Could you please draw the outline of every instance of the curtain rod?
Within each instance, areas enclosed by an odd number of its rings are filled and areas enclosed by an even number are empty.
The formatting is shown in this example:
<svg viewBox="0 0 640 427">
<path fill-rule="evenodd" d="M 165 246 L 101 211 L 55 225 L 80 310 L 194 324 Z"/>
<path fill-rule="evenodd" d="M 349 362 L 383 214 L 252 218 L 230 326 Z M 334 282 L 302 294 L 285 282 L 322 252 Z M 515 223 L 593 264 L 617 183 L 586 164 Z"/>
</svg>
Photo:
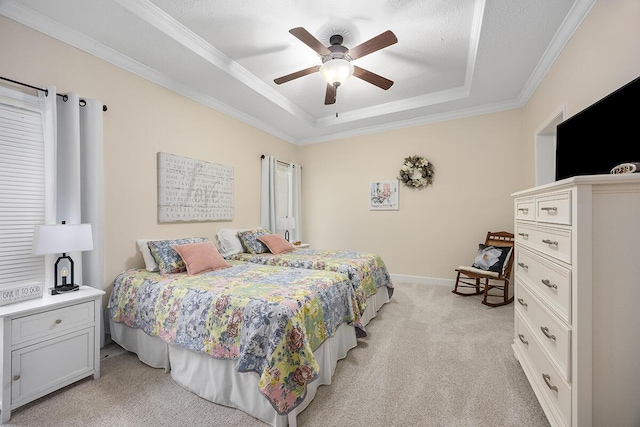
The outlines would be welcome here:
<svg viewBox="0 0 640 427">
<path fill-rule="evenodd" d="M 11 82 L 12 83 L 20 85 L 44 92 L 47 97 L 49 92 L 47 88 L 45 89 L 40 88 L 24 83 L 20 82 L 7 78 L 0 76 L 0 79 Z M 60 94 L 56 93 L 56 95 L 62 97 L 65 102 L 68 100 L 68 95 L 64 94 Z M 81 106 L 85 106 L 86 105 L 86 101 L 82 100 L 80 100 L 80 104 Z M 107 106 L 103 104 L 103 111 L 107 111 Z"/>
<path fill-rule="evenodd" d="M 291 166 L 291 164 L 286 162 L 281 161 L 276 159 L 277 163 L 279 163 L 287 166 Z M 265 155 L 261 155 L 261 159 L 264 159 L 266 156 Z M 295 165 L 292 166 L 295 167 Z"/>
</svg>

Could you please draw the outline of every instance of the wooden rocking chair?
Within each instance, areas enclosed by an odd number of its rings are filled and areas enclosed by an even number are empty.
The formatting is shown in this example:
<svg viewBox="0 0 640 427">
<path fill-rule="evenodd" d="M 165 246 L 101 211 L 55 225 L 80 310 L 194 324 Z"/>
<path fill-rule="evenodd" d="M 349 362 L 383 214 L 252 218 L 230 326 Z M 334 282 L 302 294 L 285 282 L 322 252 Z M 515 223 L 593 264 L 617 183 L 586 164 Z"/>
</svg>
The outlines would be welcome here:
<svg viewBox="0 0 640 427">
<path fill-rule="evenodd" d="M 508 232 L 503 231 L 499 232 L 488 232 L 485 241 L 485 246 L 492 246 L 502 248 L 511 248 L 504 260 L 503 267 L 501 272 L 491 271 L 471 266 L 460 266 L 456 269 L 457 275 L 455 285 L 452 293 L 463 296 L 479 295 L 484 294 L 482 303 L 489 306 L 494 307 L 509 304 L 514 300 L 513 296 L 509 297 L 509 291 L 510 279 L 514 255 L 514 234 Z M 474 288 L 473 292 L 459 292 L 458 287 L 465 288 Z M 489 291 L 495 288 L 502 291 L 501 294 L 490 294 Z M 489 302 L 488 297 L 499 298 L 499 302 Z"/>
</svg>

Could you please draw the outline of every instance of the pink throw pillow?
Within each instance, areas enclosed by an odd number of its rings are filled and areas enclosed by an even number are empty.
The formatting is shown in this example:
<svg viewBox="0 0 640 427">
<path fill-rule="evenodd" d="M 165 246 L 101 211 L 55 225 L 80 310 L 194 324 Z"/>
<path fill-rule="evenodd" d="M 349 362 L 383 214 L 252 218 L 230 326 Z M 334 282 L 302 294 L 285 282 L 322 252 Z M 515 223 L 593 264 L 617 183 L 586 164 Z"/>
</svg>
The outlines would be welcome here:
<svg viewBox="0 0 640 427">
<path fill-rule="evenodd" d="M 258 241 L 259 240 L 266 245 L 269 250 L 272 254 L 277 254 L 289 252 L 294 251 L 295 247 L 289 242 L 279 235 L 273 234 L 269 234 L 267 235 L 263 235 L 258 237 Z"/>
<path fill-rule="evenodd" d="M 221 255 L 213 242 L 207 242 L 179 245 L 172 246 L 173 248 L 181 257 L 186 266 L 188 275 L 193 275 L 209 271 L 231 267 L 231 266 Z"/>
</svg>

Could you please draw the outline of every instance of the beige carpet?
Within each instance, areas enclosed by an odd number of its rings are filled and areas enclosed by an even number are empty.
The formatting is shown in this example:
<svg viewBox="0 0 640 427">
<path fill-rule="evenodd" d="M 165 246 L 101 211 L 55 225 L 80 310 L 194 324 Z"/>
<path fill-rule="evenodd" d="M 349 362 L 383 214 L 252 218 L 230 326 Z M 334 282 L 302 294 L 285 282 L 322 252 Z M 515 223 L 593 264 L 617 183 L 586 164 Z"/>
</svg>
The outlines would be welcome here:
<svg viewBox="0 0 640 427">
<path fill-rule="evenodd" d="M 482 305 L 479 297 L 462 297 L 452 294 L 448 287 L 397 283 L 392 301 L 383 307 L 367 328 L 369 335 L 338 364 L 332 385 L 320 387 L 314 401 L 297 418 L 300 427 L 331 426 L 459 426 L 472 427 L 523 426 L 549 426 L 547 421 L 511 349 L 514 305 L 492 308 Z M 86 379 L 14 411 L 9 425 L 42 427 L 51 426 L 79 427 L 104 426 L 265 426 L 265 424 L 239 411 L 210 403 L 175 384 L 168 373 L 142 365 L 135 356 L 112 344 L 102 350 L 102 377 L 98 380 Z"/>
</svg>

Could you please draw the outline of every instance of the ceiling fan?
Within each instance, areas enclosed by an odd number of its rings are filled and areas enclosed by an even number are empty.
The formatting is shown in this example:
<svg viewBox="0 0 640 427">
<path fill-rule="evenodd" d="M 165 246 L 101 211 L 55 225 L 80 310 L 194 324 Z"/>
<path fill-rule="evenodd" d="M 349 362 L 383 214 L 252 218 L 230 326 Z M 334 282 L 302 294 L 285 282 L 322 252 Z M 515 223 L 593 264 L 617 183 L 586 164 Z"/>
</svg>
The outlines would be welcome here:
<svg viewBox="0 0 640 427">
<path fill-rule="evenodd" d="M 322 65 L 317 65 L 274 79 L 274 82 L 278 85 L 319 71 L 327 83 L 325 99 L 325 105 L 335 104 L 337 88 L 352 75 L 385 90 L 389 89 L 394 82 L 370 71 L 352 64 L 350 62 L 364 56 L 397 43 L 397 38 L 393 32 L 388 30 L 357 46 L 350 49 L 342 45 L 343 37 L 337 34 L 330 37 L 330 46 L 326 46 L 301 26 L 288 31 L 312 49 L 322 57 Z"/>
</svg>

